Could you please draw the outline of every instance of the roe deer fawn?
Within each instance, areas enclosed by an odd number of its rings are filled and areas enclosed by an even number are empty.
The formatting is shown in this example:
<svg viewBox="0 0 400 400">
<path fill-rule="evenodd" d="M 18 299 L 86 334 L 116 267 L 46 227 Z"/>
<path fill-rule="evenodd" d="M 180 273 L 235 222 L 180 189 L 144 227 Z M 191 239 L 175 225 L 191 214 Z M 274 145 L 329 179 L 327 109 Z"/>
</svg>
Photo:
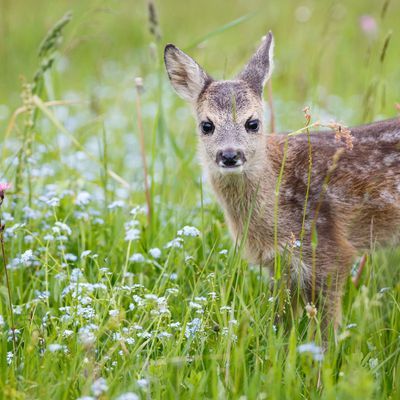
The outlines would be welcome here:
<svg viewBox="0 0 400 400">
<path fill-rule="evenodd" d="M 250 262 L 266 264 L 279 252 L 291 247 L 290 275 L 294 276 L 308 302 L 315 302 L 314 293 L 324 302 L 323 326 L 332 321 L 336 331 L 341 318 L 341 296 L 343 287 L 357 253 L 376 243 L 384 244 L 399 239 L 400 209 L 400 118 L 355 127 L 346 132 L 353 143 L 343 143 L 333 131 L 313 132 L 306 135 L 266 134 L 264 129 L 262 92 L 265 83 L 271 75 L 274 40 L 270 31 L 242 72 L 233 80 L 215 81 L 191 58 L 172 44 L 165 46 L 165 64 L 172 86 L 181 97 L 191 103 L 197 116 L 200 140 L 199 155 L 217 198 L 222 206 L 233 239 L 245 238 L 245 255 Z M 299 247 L 291 245 L 293 238 L 302 239 Z M 316 252 L 313 237 L 318 237 Z M 275 193 L 279 178 L 279 194 Z"/>
</svg>

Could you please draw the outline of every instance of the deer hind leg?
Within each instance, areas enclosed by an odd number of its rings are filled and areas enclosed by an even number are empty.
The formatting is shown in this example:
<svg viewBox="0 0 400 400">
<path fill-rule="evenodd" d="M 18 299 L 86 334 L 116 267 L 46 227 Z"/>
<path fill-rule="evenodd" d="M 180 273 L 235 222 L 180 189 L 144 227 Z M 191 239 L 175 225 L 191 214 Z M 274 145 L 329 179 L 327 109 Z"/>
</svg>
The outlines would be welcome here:
<svg viewBox="0 0 400 400">
<path fill-rule="evenodd" d="M 332 326 L 335 333 L 336 334 L 342 322 L 342 298 L 343 290 L 346 280 L 346 276 L 335 276 L 337 277 L 328 278 L 326 283 L 323 285 L 325 286 L 321 291 L 321 295 L 319 303 L 321 310 L 321 331 L 324 336 L 328 335 L 330 326 Z"/>
<path fill-rule="evenodd" d="M 352 262 L 355 258 L 356 252 L 352 246 L 347 242 L 343 240 L 332 245 L 332 242 L 325 252 L 318 250 L 324 255 L 316 260 L 317 270 L 315 279 L 312 279 L 308 286 L 307 296 L 316 306 L 320 312 L 321 330 L 324 340 L 328 337 L 330 327 L 332 326 L 336 335 L 342 319 L 342 298 L 343 290 L 351 268 Z"/>
</svg>

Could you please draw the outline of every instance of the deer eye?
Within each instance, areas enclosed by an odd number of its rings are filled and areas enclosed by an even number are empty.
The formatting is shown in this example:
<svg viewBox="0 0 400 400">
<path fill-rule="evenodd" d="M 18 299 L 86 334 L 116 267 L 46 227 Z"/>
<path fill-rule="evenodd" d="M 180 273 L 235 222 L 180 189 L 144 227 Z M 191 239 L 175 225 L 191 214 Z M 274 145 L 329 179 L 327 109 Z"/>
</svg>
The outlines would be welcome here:
<svg viewBox="0 0 400 400">
<path fill-rule="evenodd" d="M 259 129 L 260 121 L 257 119 L 250 119 L 245 122 L 245 127 L 247 131 L 248 132 L 257 132 Z"/>
<path fill-rule="evenodd" d="M 213 123 L 210 121 L 203 121 L 202 123 L 201 121 L 200 127 L 203 134 L 207 135 L 211 135 L 214 131 L 215 127 Z"/>
</svg>

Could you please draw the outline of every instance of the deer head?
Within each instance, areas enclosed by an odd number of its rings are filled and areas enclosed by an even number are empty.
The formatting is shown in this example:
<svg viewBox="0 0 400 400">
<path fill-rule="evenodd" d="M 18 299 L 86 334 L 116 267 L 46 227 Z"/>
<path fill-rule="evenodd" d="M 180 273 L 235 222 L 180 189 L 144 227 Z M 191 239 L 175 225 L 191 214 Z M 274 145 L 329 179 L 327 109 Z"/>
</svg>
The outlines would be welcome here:
<svg viewBox="0 0 400 400">
<path fill-rule="evenodd" d="M 263 39 L 261 44 L 241 73 L 234 80 L 215 80 L 209 75 L 189 56 L 172 44 L 168 44 L 165 48 L 164 59 L 169 78 L 176 92 L 193 106 L 197 118 L 199 135 L 201 139 L 200 152 L 200 157 L 203 164 L 212 175 L 245 174 L 257 170 L 265 157 L 265 143 L 266 137 L 263 127 L 263 105 L 262 94 L 264 85 L 271 75 L 274 41 L 270 31 Z"/>
</svg>

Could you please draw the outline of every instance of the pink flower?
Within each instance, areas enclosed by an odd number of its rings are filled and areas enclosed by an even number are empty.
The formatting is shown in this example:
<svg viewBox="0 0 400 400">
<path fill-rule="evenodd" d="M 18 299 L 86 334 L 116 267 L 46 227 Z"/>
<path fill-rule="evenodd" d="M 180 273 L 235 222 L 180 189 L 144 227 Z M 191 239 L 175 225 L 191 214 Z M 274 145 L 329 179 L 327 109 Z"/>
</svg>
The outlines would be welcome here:
<svg viewBox="0 0 400 400">
<path fill-rule="evenodd" d="M 4 192 L 12 187 L 12 185 L 10 183 L 6 182 L 1 182 L 0 185 L 0 192 Z"/>
<path fill-rule="evenodd" d="M 372 36 L 376 35 L 378 30 L 378 26 L 376 21 L 375 18 L 369 15 L 364 15 L 360 17 L 359 21 L 361 30 L 367 35 Z"/>
</svg>

